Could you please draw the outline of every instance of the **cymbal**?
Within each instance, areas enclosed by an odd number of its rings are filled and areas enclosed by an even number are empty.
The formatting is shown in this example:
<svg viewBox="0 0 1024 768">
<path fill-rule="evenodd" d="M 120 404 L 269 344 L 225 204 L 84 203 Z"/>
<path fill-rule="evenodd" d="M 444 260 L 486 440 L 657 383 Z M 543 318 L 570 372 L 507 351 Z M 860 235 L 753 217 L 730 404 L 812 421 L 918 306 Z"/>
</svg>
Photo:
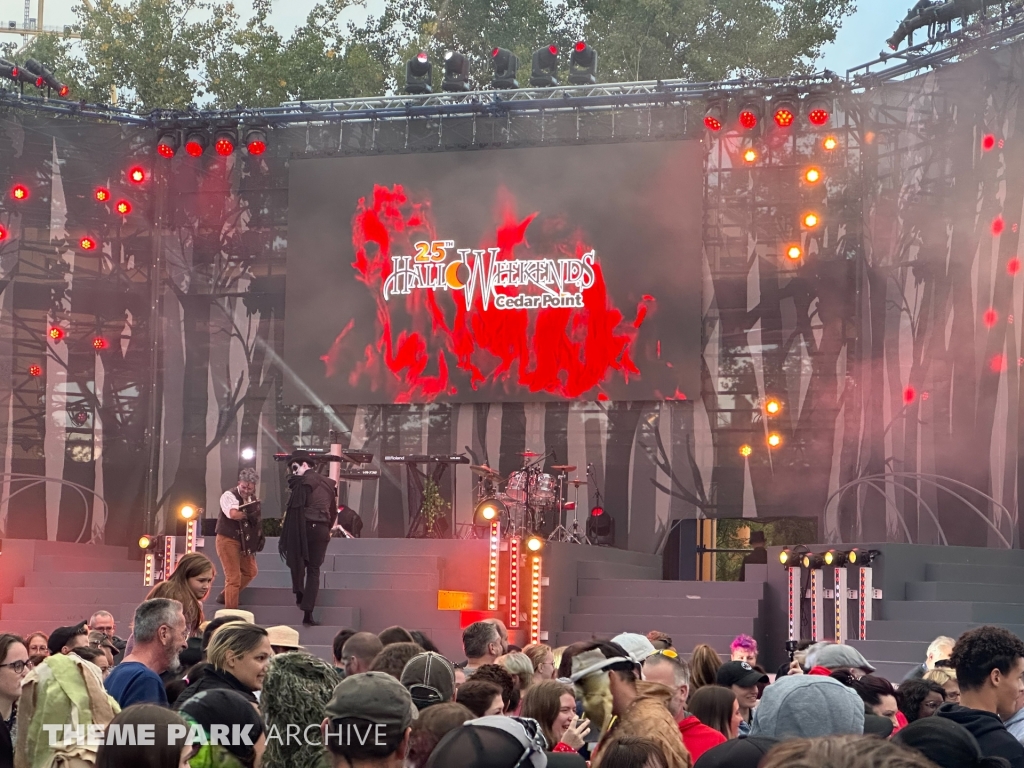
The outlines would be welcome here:
<svg viewBox="0 0 1024 768">
<path fill-rule="evenodd" d="M 526 458 L 533 458 L 541 456 L 541 454 L 530 451 L 524 451 L 526 452 L 521 452 L 516 455 Z"/>
<path fill-rule="evenodd" d="M 585 485 L 589 484 L 587 480 L 580 480 L 579 478 L 568 481 L 575 486 Z"/>
<path fill-rule="evenodd" d="M 571 472 L 576 470 L 577 468 L 576 466 L 568 465 L 552 465 L 551 469 L 555 471 L 564 472 Z"/>
<path fill-rule="evenodd" d="M 500 474 L 486 465 L 470 465 L 470 469 L 474 474 L 491 479 L 500 478 Z"/>
</svg>

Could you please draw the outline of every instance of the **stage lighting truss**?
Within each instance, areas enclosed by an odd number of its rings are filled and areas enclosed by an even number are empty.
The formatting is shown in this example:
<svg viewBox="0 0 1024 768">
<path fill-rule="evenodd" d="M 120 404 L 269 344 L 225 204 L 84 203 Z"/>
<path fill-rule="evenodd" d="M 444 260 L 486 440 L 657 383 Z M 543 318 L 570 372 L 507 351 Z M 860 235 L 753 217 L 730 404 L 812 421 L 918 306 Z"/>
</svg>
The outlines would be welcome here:
<svg viewBox="0 0 1024 768">
<path fill-rule="evenodd" d="M 445 54 L 444 73 L 444 78 L 442 82 L 442 91 L 447 92 L 467 92 L 471 90 L 469 79 L 469 58 L 461 53 L 451 51 Z"/>
<path fill-rule="evenodd" d="M 521 564 L 520 541 L 519 537 L 514 536 L 509 539 L 509 595 L 508 628 L 518 628 L 520 621 L 520 568 Z"/>
<path fill-rule="evenodd" d="M 517 80 L 519 63 L 518 57 L 509 50 L 502 48 L 493 48 L 491 62 L 493 76 L 490 88 L 498 90 L 511 90 L 520 88 Z"/>
<path fill-rule="evenodd" d="M 557 77 L 559 50 L 557 46 L 553 44 L 539 49 L 533 53 L 532 60 L 530 86 L 538 88 L 554 87 L 558 85 Z"/>
<path fill-rule="evenodd" d="M 570 54 L 569 65 L 569 74 L 568 78 L 571 85 L 591 85 L 596 84 L 597 80 L 596 74 L 597 70 L 597 52 L 582 40 L 575 43 Z"/>
<path fill-rule="evenodd" d="M 432 75 L 433 65 L 426 52 L 420 52 L 406 63 L 406 74 L 405 93 L 412 95 L 432 94 Z"/>
</svg>

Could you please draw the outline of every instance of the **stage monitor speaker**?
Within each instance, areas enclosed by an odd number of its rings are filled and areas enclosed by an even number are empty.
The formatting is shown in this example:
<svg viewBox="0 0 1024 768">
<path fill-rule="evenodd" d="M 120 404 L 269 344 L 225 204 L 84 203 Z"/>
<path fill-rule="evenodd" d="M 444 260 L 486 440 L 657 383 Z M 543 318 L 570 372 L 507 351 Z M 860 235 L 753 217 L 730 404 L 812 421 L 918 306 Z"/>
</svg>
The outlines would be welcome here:
<svg viewBox="0 0 1024 768">
<path fill-rule="evenodd" d="M 671 525 L 663 555 L 663 580 L 680 580 L 693 581 L 697 580 L 697 552 L 698 530 L 699 521 L 692 519 L 674 521 Z"/>
</svg>

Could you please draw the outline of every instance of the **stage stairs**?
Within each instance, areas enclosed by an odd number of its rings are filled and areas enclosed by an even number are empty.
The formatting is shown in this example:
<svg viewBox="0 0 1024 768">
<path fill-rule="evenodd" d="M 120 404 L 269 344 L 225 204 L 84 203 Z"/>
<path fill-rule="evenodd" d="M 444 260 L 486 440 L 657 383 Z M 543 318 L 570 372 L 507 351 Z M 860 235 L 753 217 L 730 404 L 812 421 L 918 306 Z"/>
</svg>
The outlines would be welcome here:
<svg viewBox="0 0 1024 768">
<path fill-rule="evenodd" d="M 987 624 L 1002 626 L 1024 638 L 1024 551 L 955 547 L 912 547 L 905 545 L 882 545 L 883 600 L 875 602 L 877 619 L 866 624 L 866 641 L 850 640 L 878 670 L 878 674 L 898 683 L 915 665 L 924 662 L 927 646 L 936 636 L 945 635 L 955 639 L 968 629 Z"/>
</svg>

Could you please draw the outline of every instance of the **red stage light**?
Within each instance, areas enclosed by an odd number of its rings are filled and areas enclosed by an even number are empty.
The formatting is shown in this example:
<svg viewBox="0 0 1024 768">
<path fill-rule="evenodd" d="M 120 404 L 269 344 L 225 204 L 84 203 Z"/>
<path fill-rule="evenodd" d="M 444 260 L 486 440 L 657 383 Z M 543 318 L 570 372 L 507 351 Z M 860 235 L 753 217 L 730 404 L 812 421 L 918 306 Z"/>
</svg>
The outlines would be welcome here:
<svg viewBox="0 0 1024 768">
<path fill-rule="evenodd" d="M 774 115 L 774 119 L 777 125 L 783 128 L 789 127 L 794 123 L 795 116 L 791 110 L 782 106 L 781 108 L 777 109 Z"/>
<path fill-rule="evenodd" d="M 70 90 L 67 85 L 62 85 L 58 93 L 60 97 L 65 97 L 69 94 Z"/>
<path fill-rule="evenodd" d="M 995 148 L 996 140 L 994 134 L 987 134 L 982 138 L 982 142 L 981 144 L 983 151 L 988 152 Z"/>
<path fill-rule="evenodd" d="M 991 227 L 992 234 L 998 236 L 1003 232 L 1005 228 L 1005 224 L 1002 216 L 998 216 L 993 219 Z"/>
<path fill-rule="evenodd" d="M 808 114 L 808 119 L 814 126 L 823 126 L 829 122 L 830 113 L 825 108 L 817 108 L 811 110 Z"/>
<path fill-rule="evenodd" d="M 426 63 L 428 60 L 428 54 L 425 52 L 421 52 L 416 56 L 417 60 L 421 63 Z"/>
<path fill-rule="evenodd" d="M 7 229 L 2 226 L 0 226 L 0 241 L 2 241 L 6 239 L 8 235 Z"/>
<path fill-rule="evenodd" d="M 234 152 L 235 146 L 234 142 L 225 137 L 220 137 L 215 143 L 215 151 L 222 156 L 229 156 Z"/>
<path fill-rule="evenodd" d="M 87 236 L 80 239 L 80 247 L 84 250 L 94 250 L 96 247 L 96 241 L 90 237 Z"/>
<path fill-rule="evenodd" d="M 108 345 L 106 340 L 102 337 L 97 337 L 93 339 L 92 344 L 95 350 L 100 351 L 106 349 Z"/>
<path fill-rule="evenodd" d="M 130 180 L 134 183 L 142 183 L 146 178 L 145 171 L 140 167 L 135 167 L 130 170 L 128 175 Z"/>
<path fill-rule="evenodd" d="M 131 203 L 125 200 L 121 200 L 116 204 L 115 208 L 119 214 L 126 215 L 131 212 L 132 208 Z"/>
<path fill-rule="evenodd" d="M 576 52 L 582 52 L 586 50 L 587 46 L 586 42 L 581 40 L 581 41 L 576 42 L 575 47 Z"/>
<path fill-rule="evenodd" d="M 101 187 L 96 189 L 94 195 L 96 200 L 100 202 L 105 202 L 109 200 L 110 196 L 110 192 L 105 188 Z"/>
<path fill-rule="evenodd" d="M 40 366 L 34 364 L 29 366 L 28 372 L 30 376 L 36 377 L 41 376 L 42 370 Z"/>
<path fill-rule="evenodd" d="M 1007 266 L 1007 271 L 1009 275 L 1014 276 L 1020 271 L 1021 267 L 1021 260 L 1017 257 L 1013 257 L 1008 261 Z"/>
<path fill-rule="evenodd" d="M 11 193 L 12 197 L 16 200 L 26 200 L 29 196 L 29 192 L 27 187 L 21 184 L 17 184 L 12 188 Z"/>
<path fill-rule="evenodd" d="M 48 334 L 51 340 L 58 342 L 64 338 L 65 334 L 64 330 L 58 326 L 50 327 Z"/>
<path fill-rule="evenodd" d="M 711 115 L 707 115 L 704 119 L 704 123 L 706 127 L 710 130 L 714 132 L 720 131 L 722 127 L 722 123 L 715 117 Z"/>
<path fill-rule="evenodd" d="M 986 327 L 991 328 L 995 326 L 998 320 L 998 313 L 992 308 L 990 308 L 983 313 L 983 321 Z"/>
<path fill-rule="evenodd" d="M 176 151 L 170 144 L 160 143 L 157 148 L 159 154 L 163 157 L 170 159 L 174 157 L 176 153 Z"/>
<path fill-rule="evenodd" d="M 186 143 L 185 147 L 187 154 L 193 157 L 200 157 L 203 153 L 205 148 L 199 141 L 191 140 Z"/>
<path fill-rule="evenodd" d="M 739 115 L 739 121 L 741 126 L 749 131 L 757 127 L 758 121 L 758 115 L 754 112 L 750 110 L 742 110 Z"/>
<path fill-rule="evenodd" d="M 552 44 L 553 45 L 550 45 L 548 49 L 550 54 L 554 56 L 560 55 L 559 54 L 559 50 L 557 46 Z"/>
<path fill-rule="evenodd" d="M 904 389 L 903 397 L 905 405 L 909 405 L 913 403 L 916 398 L 916 391 L 913 386 L 909 386 Z"/>
<path fill-rule="evenodd" d="M 1006 370 L 1006 359 L 1004 355 L 1000 354 L 996 354 L 989 361 L 990 370 L 995 373 L 999 373 Z"/>
</svg>

